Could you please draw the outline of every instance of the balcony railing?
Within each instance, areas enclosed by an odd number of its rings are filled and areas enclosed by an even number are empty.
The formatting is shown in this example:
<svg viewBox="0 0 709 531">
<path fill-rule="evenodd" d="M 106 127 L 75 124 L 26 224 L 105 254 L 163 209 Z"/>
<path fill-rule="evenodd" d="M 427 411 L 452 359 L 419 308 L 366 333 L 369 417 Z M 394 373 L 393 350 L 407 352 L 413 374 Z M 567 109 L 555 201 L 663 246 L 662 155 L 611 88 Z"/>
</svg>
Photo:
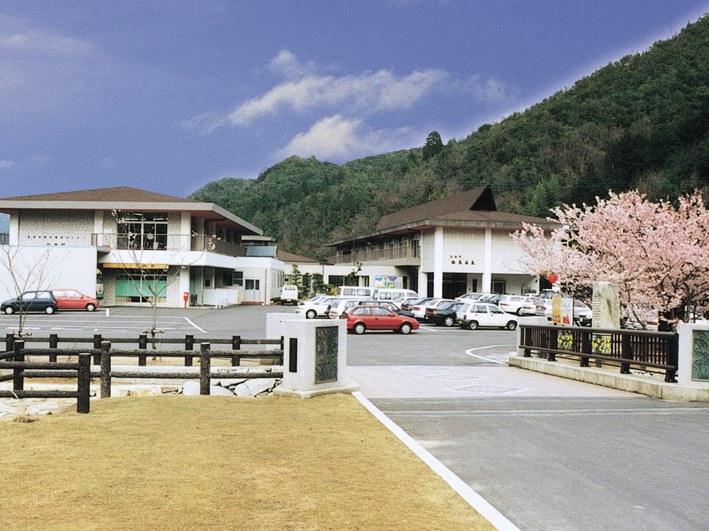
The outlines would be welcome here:
<svg viewBox="0 0 709 531">
<path fill-rule="evenodd" d="M 206 252 L 235 257 L 244 257 L 247 249 L 239 245 L 221 240 L 209 235 L 199 234 L 189 236 L 189 244 L 187 244 L 188 236 L 180 234 L 162 234 L 154 235 L 115 233 L 93 233 L 92 238 L 92 246 L 102 246 L 117 250 L 124 250 L 145 251 L 149 250 L 178 252 L 183 251 L 189 251 Z"/>
<path fill-rule="evenodd" d="M 343 264 L 372 261 L 389 260 L 412 258 L 420 258 L 420 246 L 399 246 L 382 249 L 352 253 L 334 256 L 327 259 L 330 264 Z"/>
</svg>

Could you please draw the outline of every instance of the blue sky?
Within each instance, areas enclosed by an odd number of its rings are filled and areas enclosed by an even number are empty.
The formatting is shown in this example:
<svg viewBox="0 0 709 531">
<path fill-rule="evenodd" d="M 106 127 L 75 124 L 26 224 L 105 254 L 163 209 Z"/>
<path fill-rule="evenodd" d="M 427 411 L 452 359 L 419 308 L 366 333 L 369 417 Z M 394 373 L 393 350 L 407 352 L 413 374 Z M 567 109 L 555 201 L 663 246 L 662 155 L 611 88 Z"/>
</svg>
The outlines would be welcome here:
<svg viewBox="0 0 709 531">
<path fill-rule="evenodd" d="M 0 198 L 116 186 L 127 186 L 183 197 L 212 181 L 228 177 L 251 178 L 292 154 L 340 164 L 353 159 L 423 145 L 429 132 L 437 130 L 444 140 L 466 137 L 482 124 L 500 121 L 505 115 L 524 109 L 612 61 L 674 35 L 709 10 L 709 0 L 495 0 L 360 0 L 353 2 L 326 0 L 190 1 L 4 0 L 0 7 Z"/>
</svg>

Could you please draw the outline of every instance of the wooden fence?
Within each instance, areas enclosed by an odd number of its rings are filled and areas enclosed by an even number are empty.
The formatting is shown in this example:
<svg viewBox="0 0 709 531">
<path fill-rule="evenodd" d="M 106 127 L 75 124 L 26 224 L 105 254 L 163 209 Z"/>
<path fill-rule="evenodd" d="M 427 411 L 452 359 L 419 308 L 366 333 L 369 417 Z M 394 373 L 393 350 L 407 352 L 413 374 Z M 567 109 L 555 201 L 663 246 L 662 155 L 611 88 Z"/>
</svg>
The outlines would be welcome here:
<svg viewBox="0 0 709 531">
<path fill-rule="evenodd" d="M 134 338 L 119 338 L 108 341 L 97 335 L 92 338 L 59 338 L 57 334 L 52 334 L 49 338 L 29 337 L 20 339 L 9 333 L 5 338 L 6 352 L 0 354 L 0 369 L 12 369 L 13 373 L 5 376 L 0 376 L 0 382 L 13 380 L 13 391 L 0 391 L 0 397 L 31 398 L 77 398 L 77 413 L 89 413 L 90 378 L 101 378 L 101 398 L 111 397 L 111 378 L 158 379 L 196 379 L 193 372 L 138 371 L 111 371 L 111 361 L 112 357 L 138 357 L 139 366 L 145 366 L 147 358 L 147 345 L 159 343 L 184 344 L 184 350 L 155 350 L 150 354 L 161 357 L 183 358 L 185 366 L 192 366 L 194 356 L 200 358 L 200 394 L 209 395 L 210 379 L 225 377 L 211 374 L 211 358 L 230 358 L 233 366 L 239 366 L 242 359 L 276 358 L 278 366 L 283 364 L 283 339 L 243 339 L 239 336 L 234 336 L 230 339 L 214 339 L 196 342 L 190 334 L 183 339 L 148 339 L 146 334 L 141 334 L 137 341 L 139 349 L 112 349 L 112 343 L 126 344 L 137 343 Z M 44 390 L 40 391 L 24 391 L 24 378 L 70 378 L 77 377 L 77 391 Z M 266 373 L 230 372 L 229 378 L 278 378 L 283 376 L 283 371 Z M 267 350 L 242 350 L 241 345 L 272 345 L 280 348 Z M 79 363 L 57 363 L 57 356 L 69 356 L 78 355 Z M 94 348 L 59 348 L 59 343 L 92 344 Z M 49 348 L 26 349 L 26 344 L 32 342 L 49 343 Z M 47 356 L 50 360 L 44 363 L 25 361 L 25 357 Z M 211 351 L 211 344 L 231 345 L 231 349 Z M 100 371 L 91 371 L 91 356 Z M 193 349 L 199 344 L 199 352 Z"/>
</svg>

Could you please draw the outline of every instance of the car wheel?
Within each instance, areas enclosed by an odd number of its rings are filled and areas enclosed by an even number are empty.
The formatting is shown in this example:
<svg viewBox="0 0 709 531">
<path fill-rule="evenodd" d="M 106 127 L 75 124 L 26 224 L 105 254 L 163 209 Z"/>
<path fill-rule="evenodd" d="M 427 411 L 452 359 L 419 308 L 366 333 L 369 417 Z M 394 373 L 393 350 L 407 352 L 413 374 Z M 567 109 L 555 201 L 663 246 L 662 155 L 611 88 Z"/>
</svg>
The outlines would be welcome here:
<svg viewBox="0 0 709 531">
<path fill-rule="evenodd" d="M 477 322 L 475 321 L 470 321 L 467 326 L 469 330 L 476 330 L 478 327 L 479 326 Z"/>
<path fill-rule="evenodd" d="M 313 319 L 317 316 L 317 312 L 313 310 L 308 310 L 306 313 L 306 318 L 309 319 Z"/>
<path fill-rule="evenodd" d="M 401 327 L 400 325 L 399 331 L 403 334 L 409 334 L 412 330 L 412 325 L 409 323 L 402 323 Z"/>
<path fill-rule="evenodd" d="M 4 311 L 5 311 L 6 314 L 10 315 L 14 313 L 14 309 L 12 307 L 8 306 L 9 307 L 6 307 Z"/>
<path fill-rule="evenodd" d="M 55 310 L 54 309 L 52 306 L 49 306 L 45 308 L 45 313 L 50 315 L 53 314 Z"/>
<path fill-rule="evenodd" d="M 357 323 L 354 327 L 354 331 L 355 333 L 361 335 L 362 333 L 363 335 L 366 330 L 366 326 L 362 323 Z"/>
<path fill-rule="evenodd" d="M 446 317 L 443 324 L 447 327 L 450 327 L 454 325 L 454 319 L 451 317 Z"/>
<path fill-rule="evenodd" d="M 95 311 L 96 307 L 93 303 L 89 303 L 88 305 L 87 303 L 86 310 L 90 312 L 91 312 Z"/>
<path fill-rule="evenodd" d="M 522 308 L 520 308 L 516 311 L 516 315 L 518 316 L 522 316 L 523 315 L 523 311 Z"/>
<path fill-rule="evenodd" d="M 517 324 L 515 321 L 511 321 L 507 323 L 506 328 L 508 330 L 515 330 L 517 326 Z"/>
</svg>

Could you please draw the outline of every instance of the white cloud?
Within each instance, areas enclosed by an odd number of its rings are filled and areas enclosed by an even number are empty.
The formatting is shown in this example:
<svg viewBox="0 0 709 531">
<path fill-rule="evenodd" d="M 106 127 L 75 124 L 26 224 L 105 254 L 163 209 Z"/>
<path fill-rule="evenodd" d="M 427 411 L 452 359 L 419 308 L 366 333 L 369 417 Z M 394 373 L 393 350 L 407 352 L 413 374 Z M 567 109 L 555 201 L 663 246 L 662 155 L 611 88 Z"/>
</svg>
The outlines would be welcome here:
<svg viewBox="0 0 709 531">
<path fill-rule="evenodd" d="M 373 153 L 380 153 L 394 150 L 407 144 L 411 140 L 405 139 L 411 131 L 407 128 L 402 128 L 395 131 L 386 130 L 372 131 L 364 131 L 363 119 L 346 119 L 339 115 L 324 118 L 312 126 L 308 132 L 296 135 L 287 146 L 274 155 L 280 159 L 295 155 L 305 158 L 312 156 L 322 160 L 344 160 Z"/>
<path fill-rule="evenodd" d="M 26 55 L 50 57 L 54 58 L 59 57 L 73 58 L 91 55 L 95 51 L 95 47 L 89 42 L 70 37 L 63 36 L 36 29 L 12 31 L 5 33 L 0 32 L 0 53 L 7 52 Z"/>
<path fill-rule="evenodd" d="M 287 50 L 282 50 L 278 55 L 271 60 L 270 67 L 274 72 L 281 73 L 290 79 L 295 79 L 316 73 L 316 65 L 312 61 L 306 64 L 302 64 L 294 54 Z"/>
<path fill-rule="evenodd" d="M 186 127 L 202 129 L 209 132 L 221 126 L 248 126 L 258 119 L 276 115 L 286 110 L 298 114 L 321 109 L 325 111 L 351 115 L 372 113 L 410 108 L 436 90 L 445 90 L 449 75 L 446 71 L 438 69 L 416 71 L 404 77 L 398 77 L 388 70 L 349 75 L 340 77 L 316 75 L 314 63 L 304 65 L 290 52 L 284 49 L 271 62 L 271 68 L 286 76 L 289 80 L 276 86 L 265 94 L 251 99 L 238 106 L 235 110 L 227 114 L 205 113 L 182 123 Z"/>
<path fill-rule="evenodd" d="M 5 170 L 9 168 L 14 165 L 14 162 L 13 161 L 5 160 L 0 160 L 0 170 Z"/>
</svg>

